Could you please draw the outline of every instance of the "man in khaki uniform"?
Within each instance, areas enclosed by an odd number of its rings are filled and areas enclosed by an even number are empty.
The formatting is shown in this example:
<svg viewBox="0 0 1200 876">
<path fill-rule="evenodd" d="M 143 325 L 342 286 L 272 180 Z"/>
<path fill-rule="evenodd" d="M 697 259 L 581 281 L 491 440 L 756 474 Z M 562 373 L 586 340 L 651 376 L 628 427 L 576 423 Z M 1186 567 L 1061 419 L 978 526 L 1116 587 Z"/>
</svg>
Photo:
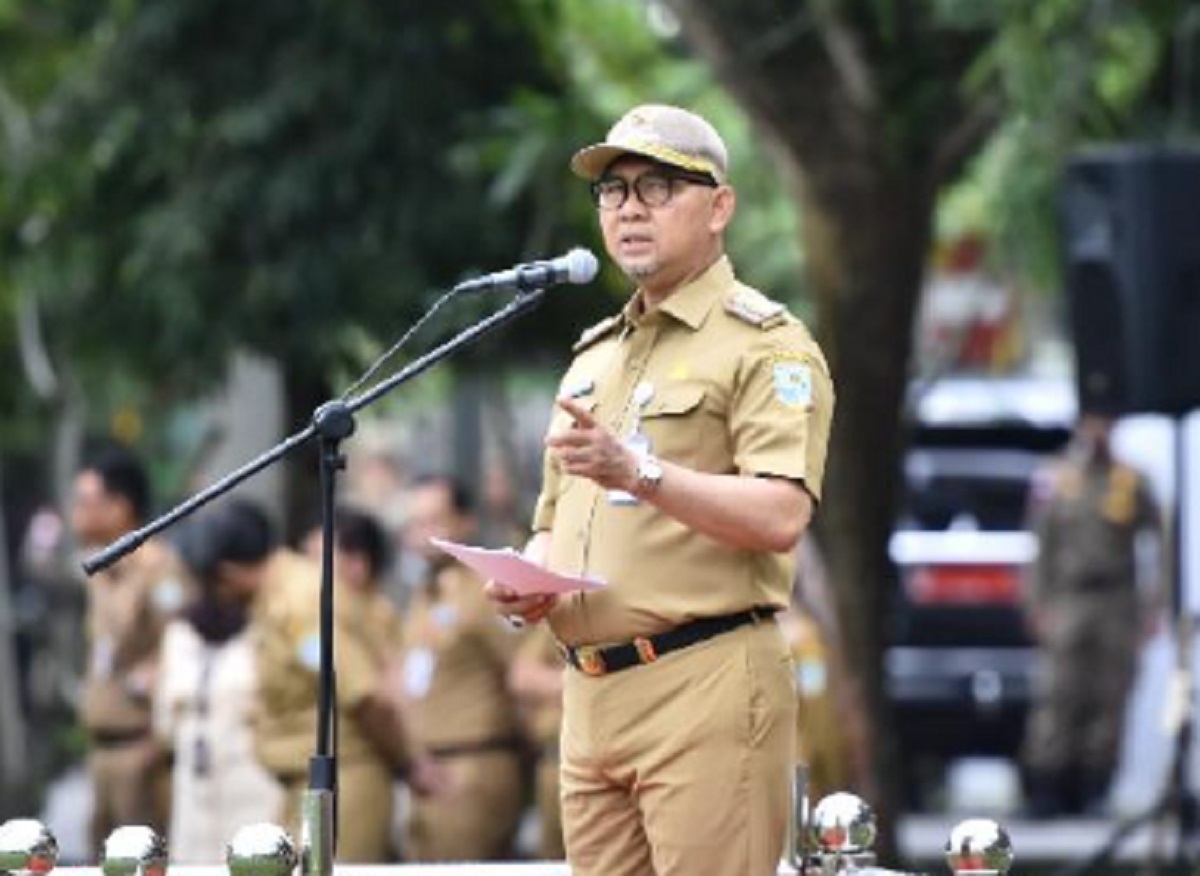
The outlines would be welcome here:
<svg viewBox="0 0 1200 876">
<path fill-rule="evenodd" d="M 1031 814 L 1038 816 L 1073 814 L 1102 805 L 1118 757 L 1127 699 L 1134 681 L 1140 648 L 1160 616 L 1165 598 L 1161 574 L 1139 583 L 1138 540 L 1143 533 L 1161 545 L 1159 514 L 1144 477 L 1112 456 L 1110 445 L 1111 420 L 1090 413 L 1081 419 L 1067 454 L 1046 476 L 1035 479 L 1032 515 L 1040 546 L 1026 592 L 1027 617 L 1042 657 L 1023 753 Z"/>
<path fill-rule="evenodd" d="M 299 836 L 300 803 L 308 782 L 308 766 L 315 749 L 320 641 L 319 628 L 319 567 L 301 555 L 275 546 L 269 523 L 260 509 L 242 501 L 219 507 L 208 522 L 219 579 L 235 592 L 253 594 L 251 626 L 261 698 L 254 728 L 256 752 L 261 762 L 285 787 L 285 803 L 281 819 L 286 829 Z M 338 812 L 337 860 L 348 863 L 380 863 L 390 859 L 389 831 L 393 777 L 404 773 L 410 765 L 405 735 L 397 714 L 386 694 L 380 644 L 366 629 L 358 601 L 340 588 L 335 604 L 335 660 L 337 672 Z"/>
<path fill-rule="evenodd" d="M 735 208 L 724 143 L 707 121 L 675 107 L 643 106 L 630 111 L 611 129 L 605 142 L 576 153 L 571 167 L 590 181 L 607 251 L 639 288 L 621 313 L 584 333 L 560 389 L 559 411 L 550 424 L 542 488 L 527 554 L 561 573 L 598 575 L 608 587 L 561 598 L 525 597 L 493 582 L 488 591 L 502 612 L 534 622 L 545 614 L 573 669 L 566 673 L 561 743 L 563 819 L 568 859 L 576 876 L 632 874 L 758 876 L 774 873 L 784 847 L 797 704 L 788 649 L 773 615 L 788 605 L 797 544 L 819 499 L 833 406 L 832 384 L 823 355 L 805 327 L 783 307 L 737 281 L 722 242 Z"/>
<path fill-rule="evenodd" d="M 516 705 L 507 687 L 508 669 L 519 638 L 499 621 L 483 593 L 483 582 L 465 567 L 437 553 L 426 583 L 415 595 L 405 624 L 402 680 L 404 714 L 415 743 L 428 753 L 445 773 L 447 792 L 438 798 L 415 799 L 405 827 L 405 857 L 413 861 L 500 860 L 511 857 L 524 797 L 522 778 L 523 743 Z M 435 476 L 419 480 L 411 499 L 409 524 L 422 530 L 426 536 L 469 542 L 476 527 L 466 491 L 450 477 Z"/>
<path fill-rule="evenodd" d="M 510 686 L 517 698 L 528 736 L 534 745 L 537 758 L 535 777 L 535 797 L 539 819 L 539 856 L 545 860 L 562 860 L 565 856 L 561 820 L 559 738 L 562 722 L 563 659 L 556 640 L 547 625 L 539 625 L 526 636 L 513 660 L 509 676 Z"/>
<path fill-rule="evenodd" d="M 148 824 L 164 832 L 169 818 L 170 778 L 167 751 L 152 737 L 151 695 L 155 685 L 159 647 L 167 621 L 183 607 L 185 593 L 176 556 L 163 542 L 152 539 L 114 565 L 88 579 L 88 635 L 90 652 L 83 695 L 82 720 L 89 737 L 89 769 L 95 797 L 89 839 L 97 851 L 112 830 L 124 824 Z M 75 477 L 71 522 L 76 539 L 88 552 L 104 546 L 136 528 L 144 520 L 149 504 L 149 482 L 139 462 L 127 451 L 112 448 L 91 459 Z"/>
</svg>

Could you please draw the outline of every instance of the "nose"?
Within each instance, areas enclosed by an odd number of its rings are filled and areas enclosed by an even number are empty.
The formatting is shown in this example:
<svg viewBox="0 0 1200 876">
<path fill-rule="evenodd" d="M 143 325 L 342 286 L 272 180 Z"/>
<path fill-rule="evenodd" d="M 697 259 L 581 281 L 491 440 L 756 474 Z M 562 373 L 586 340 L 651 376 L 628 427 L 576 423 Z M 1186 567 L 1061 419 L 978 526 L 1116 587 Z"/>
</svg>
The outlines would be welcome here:
<svg viewBox="0 0 1200 876">
<path fill-rule="evenodd" d="M 647 217 L 649 213 L 649 209 L 641 200 L 636 191 L 631 189 L 623 205 L 619 208 L 617 212 L 618 219 L 622 221 L 628 221 L 641 219 Z"/>
</svg>

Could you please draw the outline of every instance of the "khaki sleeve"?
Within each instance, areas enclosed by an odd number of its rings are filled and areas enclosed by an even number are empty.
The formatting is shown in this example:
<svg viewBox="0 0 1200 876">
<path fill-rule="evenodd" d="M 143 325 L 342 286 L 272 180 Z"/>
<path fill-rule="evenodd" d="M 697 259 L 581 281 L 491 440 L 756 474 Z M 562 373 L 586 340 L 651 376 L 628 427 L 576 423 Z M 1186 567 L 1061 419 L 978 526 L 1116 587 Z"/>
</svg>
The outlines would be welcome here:
<svg viewBox="0 0 1200 876">
<path fill-rule="evenodd" d="M 834 389 L 827 365 L 819 349 L 799 325 L 774 330 L 743 356 L 731 404 L 730 427 L 736 468 L 743 474 L 781 477 L 801 481 L 814 499 L 820 499 L 834 406 Z"/>
<path fill-rule="evenodd" d="M 532 532 L 548 531 L 552 528 L 555 514 L 555 508 L 560 489 L 559 480 L 561 476 L 557 465 L 548 451 L 543 454 L 542 482 L 541 490 L 536 503 L 532 521 Z"/>
<path fill-rule="evenodd" d="M 369 646 L 357 632 L 340 621 L 335 626 L 335 642 L 334 646 L 337 676 L 337 692 L 339 705 L 352 710 L 379 690 L 382 684 L 382 669 Z"/>
</svg>

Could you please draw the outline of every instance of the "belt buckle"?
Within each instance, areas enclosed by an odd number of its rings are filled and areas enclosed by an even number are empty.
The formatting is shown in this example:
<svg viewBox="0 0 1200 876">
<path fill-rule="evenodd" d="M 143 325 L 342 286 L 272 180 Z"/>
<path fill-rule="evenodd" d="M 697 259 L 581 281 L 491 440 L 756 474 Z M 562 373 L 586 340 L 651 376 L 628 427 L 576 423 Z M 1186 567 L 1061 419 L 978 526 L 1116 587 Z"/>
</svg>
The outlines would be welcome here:
<svg viewBox="0 0 1200 876">
<path fill-rule="evenodd" d="M 653 643 L 649 638 L 639 637 L 632 640 L 639 657 L 639 661 L 643 664 L 649 664 L 654 662 L 658 659 L 658 655 Z"/>
<path fill-rule="evenodd" d="M 576 647 L 575 651 L 579 669 L 588 676 L 596 677 L 604 675 L 607 671 L 603 655 L 597 646 L 585 645 Z"/>
</svg>

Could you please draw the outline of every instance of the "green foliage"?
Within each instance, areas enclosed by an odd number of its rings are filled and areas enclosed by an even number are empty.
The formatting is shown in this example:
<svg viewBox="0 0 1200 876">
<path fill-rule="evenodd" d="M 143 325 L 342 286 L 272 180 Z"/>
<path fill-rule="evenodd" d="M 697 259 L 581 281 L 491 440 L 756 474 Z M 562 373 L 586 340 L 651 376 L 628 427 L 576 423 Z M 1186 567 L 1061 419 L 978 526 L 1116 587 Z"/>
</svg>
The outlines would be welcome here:
<svg viewBox="0 0 1200 876">
<path fill-rule="evenodd" d="M 391 4 L 352 0 L 267 0 L 247 6 L 227 0 L 0 0 L 0 359 L 17 374 L 13 312 L 18 293 L 39 300 L 53 353 L 80 369 L 94 397 L 144 387 L 141 405 L 159 405 L 208 387 L 235 345 L 258 349 L 311 376 L 353 375 L 428 305 L 433 291 L 469 274 L 599 241 L 585 189 L 566 169 L 566 158 L 633 104 L 660 100 L 691 106 L 711 117 L 727 137 L 741 199 L 729 246 L 747 280 L 805 310 L 793 193 L 775 172 L 767 144 L 704 66 L 684 49 L 664 4 L 632 0 L 474 0 L 453 4 Z M 941 0 L 927 5 L 824 0 L 780 17 L 774 4 L 746 4 L 744 14 L 763 17 L 774 39 L 808 33 L 814 10 L 835 10 L 852 29 L 876 70 L 881 104 L 889 113 L 879 146 L 907 166 L 947 96 L 966 103 L 1000 97 L 1010 110 L 966 182 L 945 201 L 943 227 L 995 233 L 1005 260 L 1045 285 L 1054 277 L 1053 193 L 1062 156 L 1078 141 L 1162 129 L 1162 117 L 1147 116 L 1147 90 L 1162 78 L 1167 34 L 1180 11 L 1172 0 L 1124 4 L 1093 0 Z M 627 284 L 609 268 L 604 285 L 612 294 L 565 293 L 476 353 L 490 361 L 563 354 L 566 337 L 616 305 Z M 937 73 L 985 37 L 992 46 L 965 83 Z M 13 411 L 18 382 L 10 380 L 0 405 Z M 463 304 L 447 320 L 461 325 L 473 312 Z"/>
<path fill-rule="evenodd" d="M 38 290 L 56 349 L 84 367 L 92 384 L 108 383 L 117 371 L 149 377 L 154 392 L 172 397 L 206 388 L 234 346 L 246 346 L 278 357 L 289 371 L 315 375 L 362 360 L 364 333 L 379 347 L 429 303 L 432 293 L 467 273 L 502 266 L 520 252 L 538 204 L 528 191 L 492 192 L 494 166 L 468 145 L 493 133 L 495 107 L 561 98 L 561 76 L 544 44 L 554 4 L 545 0 L 412 5 L 328 0 L 267 0 L 253 4 L 182 0 L 166 3 L 112 2 L 96 11 L 96 25 L 80 42 L 94 44 L 84 72 L 59 85 L 72 92 L 38 121 L 39 151 L 0 216 L 10 282 Z M 35 3 L 8 2 L 26 16 L 26 39 Z M 545 236 L 550 247 L 570 234 L 557 226 Z"/>
<path fill-rule="evenodd" d="M 996 39 L 972 74 L 969 84 L 977 94 L 999 91 L 1008 106 L 1001 125 L 962 181 L 945 198 L 941 219 L 943 234 L 983 231 L 995 240 L 995 261 L 1036 289 L 1056 289 L 1061 270 L 1056 203 L 1062 164 L 1074 150 L 1089 143 L 1126 139 L 1155 141 L 1166 136 L 1171 100 L 1180 98 L 1155 88 L 1170 68 L 1170 38 L 1184 7 L 1172 0 L 1152 0 L 1140 3 L 1113 3 L 1102 0 L 1052 0 L 1035 4 L 1013 0 L 996 4 L 1001 14 Z"/>
</svg>

